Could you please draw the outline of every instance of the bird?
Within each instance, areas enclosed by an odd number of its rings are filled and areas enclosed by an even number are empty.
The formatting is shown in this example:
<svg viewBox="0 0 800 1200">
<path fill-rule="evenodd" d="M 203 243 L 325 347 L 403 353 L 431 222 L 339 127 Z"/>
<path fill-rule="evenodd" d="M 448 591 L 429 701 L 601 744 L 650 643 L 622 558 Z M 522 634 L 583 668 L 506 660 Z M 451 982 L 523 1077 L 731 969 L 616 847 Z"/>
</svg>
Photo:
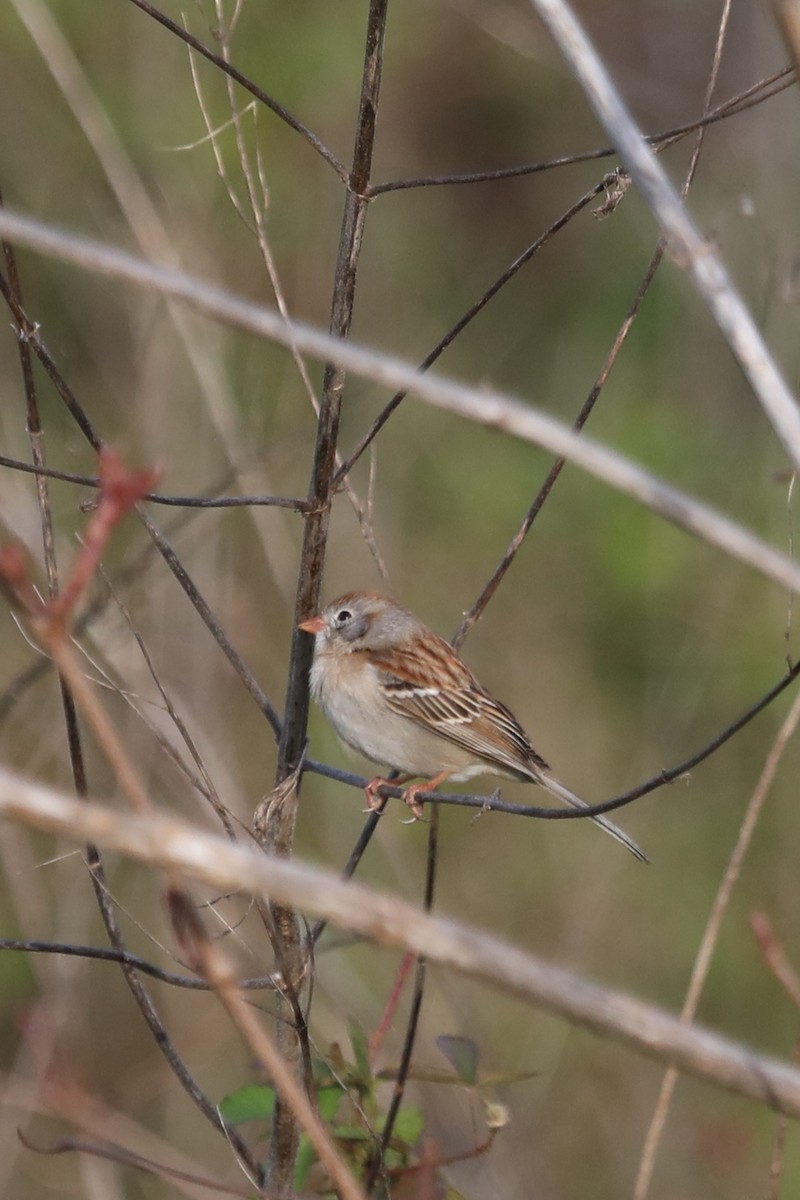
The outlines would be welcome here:
<svg viewBox="0 0 800 1200">
<path fill-rule="evenodd" d="M 311 694 L 342 741 L 372 762 L 400 771 L 404 780 L 419 777 L 425 781 L 407 787 L 402 796 L 416 818 L 422 817 L 421 791 L 434 791 L 447 780 L 461 782 L 486 774 L 537 784 L 566 804 L 580 810 L 589 804 L 554 777 L 514 714 L 479 682 L 452 646 L 391 597 L 374 591 L 352 591 L 331 602 L 317 615 L 299 623 L 298 628 L 316 638 L 310 677 Z M 649 861 L 639 847 L 603 814 L 590 818 L 642 861 Z M 378 775 L 364 789 L 371 810 L 383 806 L 377 791 L 389 781 Z"/>
</svg>

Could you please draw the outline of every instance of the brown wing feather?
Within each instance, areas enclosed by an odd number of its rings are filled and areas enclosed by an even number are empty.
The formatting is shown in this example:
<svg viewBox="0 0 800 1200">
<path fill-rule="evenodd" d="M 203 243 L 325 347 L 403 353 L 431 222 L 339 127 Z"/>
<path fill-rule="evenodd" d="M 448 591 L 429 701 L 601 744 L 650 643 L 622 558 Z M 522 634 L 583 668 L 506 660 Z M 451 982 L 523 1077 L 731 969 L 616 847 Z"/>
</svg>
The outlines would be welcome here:
<svg viewBox="0 0 800 1200">
<path fill-rule="evenodd" d="M 390 652 L 370 651 L 371 664 L 379 671 L 386 701 L 395 712 L 474 753 L 476 757 L 525 775 L 527 768 L 547 769 L 547 764 L 534 750 L 525 731 L 508 708 L 490 695 L 443 639 L 427 631 L 423 636 L 426 656 L 439 684 L 423 685 L 419 675 L 419 652 L 417 648 L 393 647 Z"/>
</svg>

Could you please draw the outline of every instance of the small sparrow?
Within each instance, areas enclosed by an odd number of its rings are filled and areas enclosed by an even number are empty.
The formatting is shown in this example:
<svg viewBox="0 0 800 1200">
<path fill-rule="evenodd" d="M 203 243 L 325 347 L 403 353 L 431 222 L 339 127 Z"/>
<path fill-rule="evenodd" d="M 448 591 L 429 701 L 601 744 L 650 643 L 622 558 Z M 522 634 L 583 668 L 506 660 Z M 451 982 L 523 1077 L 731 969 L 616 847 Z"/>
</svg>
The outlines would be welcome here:
<svg viewBox="0 0 800 1200">
<path fill-rule="evenodd" d="M 299 624 L 300 629 L 316 636 L 310 691 L 341 739 L 369 760 L 392 767 L 408 778 L 424 776 L 424 782 L 407 787 L 403 798 L 417 818 L 423 813 L 418 793 L 437 789 L 445 780 L 464 781 L 484 773 L 538 784 L 573 808 L 585 808 L 589 805 L 548 773 L 547 766 L 510 710 L 495 699 L 477 680 L 450 645 L 392 599 L 374 592 L 350 592 L 327 606 L 321 614 Z M 639 847 L 607 818 L 601 815 L 591 818 L 640 859 L 648 861 Z M 388 781 L 377 776 L 364 789 L 371 809 L 379 806 L 378 789 Z"/>
</svg>

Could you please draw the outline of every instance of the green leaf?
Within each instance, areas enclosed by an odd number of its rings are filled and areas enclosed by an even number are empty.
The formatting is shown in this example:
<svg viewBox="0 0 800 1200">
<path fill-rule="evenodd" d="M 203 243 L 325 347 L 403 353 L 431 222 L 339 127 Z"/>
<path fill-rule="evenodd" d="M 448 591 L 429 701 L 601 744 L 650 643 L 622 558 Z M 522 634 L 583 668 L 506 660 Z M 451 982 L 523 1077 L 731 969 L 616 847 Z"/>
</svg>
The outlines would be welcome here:
<svg viewBox="0 0 800 1200">
<path fill-rule="evenodd" d="M 309 1170 L 317 1159 L 317 1153 L 307 1134 L 301 1134 L 295 1166 L 294 1179 L 294 1191 L 300 1191 L 304 1186 Z"/>
<path fill-rule="evenodd" d="M 420 1109 L 411 1106 L 400 1109 L 394 1123 L 392 1134 L 392 1141 L 401 1143 L 410 1148 L 416 1146 L 421 1136 L 424 1125 L 423 1115 Z"/>
<path fill-rule="evenodd" d="M 329 1123 L 333 1120 L 340 1101 L 345 1092 L 341 1085 L 336 1084 L 320 1088 L 317 1094 L 317 1101 L 319 1109 L 319 1114 L 323 1122 Z"/>
<path fill-rule="evenodd" d="M 339 1042 L 334 1042 L 330 1044 L 326 1059 L 313 1059 L 315 1076 L 326 1085 L 332 1077 L 332 1071 L 342 1077 L 349 1067 L 345 1060 Z"/>
<path fill-rule="evenodd" d="M 265 1120 L 271 1118 L 275 1101 L 275 1093 L 273 1089 L 262 1085 L 249 1085 L 227 1095 L 219 1104 L 219 1111 L 224 1120 L 232 1124 L 255 1119 Z"/>
<path fill-rule="evenodd" d="M 478 1057 L 478 1047 L 474 1041 L 465 1037 L 453 1035 L 440 1035 L 434 1040 L 437 1046 L 451 1064 L 462 1082 L 469 1086 L 474 1086 L 477 1082 Z"/>
<path fill-rule="evenodd" d="M 348 1023 L 350 1038 L 359 1079 L 367 1084 L 373 1079 L 369 1061 L 368 1042 L 365 1032 L 355 1020 L 351 1018 Z"/>
<path fill-rule="evenodd" d="M 338 1140 L 349 1141 L 367 1141 L 372 1140 L 372 1134 L 361 1126 L 353 1124 L 339 1124 L 331 1126 L 330 1131 L 331 1135 Z"/>
</svg>

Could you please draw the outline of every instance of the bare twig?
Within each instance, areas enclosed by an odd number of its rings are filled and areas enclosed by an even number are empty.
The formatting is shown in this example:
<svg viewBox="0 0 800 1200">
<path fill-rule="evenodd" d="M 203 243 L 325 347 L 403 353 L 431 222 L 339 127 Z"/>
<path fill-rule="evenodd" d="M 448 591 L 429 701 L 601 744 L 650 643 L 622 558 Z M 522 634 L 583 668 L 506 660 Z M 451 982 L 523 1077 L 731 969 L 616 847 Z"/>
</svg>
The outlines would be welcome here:
<svg viewBox="0 0 800 1200">
<path fill-rule="evenodd" d="M 300 349 L 389 387 L 408 390 L 435 407 L 543 447 L 575 464 L 664 517 L 793 591 L 800 590 L 800 566 L 717 511 L 665 483 L 620 454 L 579 435 L 554 418 L 512 398 L 420 374 L 399 360 L 358 347 L 300 323 L 293 323 L 291 339 L 281 315 L 253 305 L 221 289 L 90 240 L 63 233 L 38 222 L 8 212 L 0 213 L 0 235 L 6 234 L 19 242 L 84 267 L 181 297 L 205 313 L 283 345 L 296 344 Z M 311 495 L 310 503 L 325 502 Z"/>
<path fill-rule="evenodd" d="M 347 179 L 346 169 L 316 135 L 286 109 L 219 55 L 212 51 L 180 25 L 173 21 L 165 14 L 145 0 L 129 0 L 135 5 L 161 24 L 177 37 L 231 78 L 306 140 L 311 147 L 329 164 L 344 183 Z"/>
<path fill-rule="evenodd" d="M 218 1195 L 232 1195 L 247 1198 L 252 1196 L 252 1189 L 234 1186 L 159 1162 L 121 1146 L 104 1143 L 91 1142 L 73 1137 L 63 1138 L 46 1145 L 36 1142 L 20 1133 L 20 1139 L 27 1148 L 36 1153 L 44 1155 L 57 1155 L 67 1153 L 80 1153 L 102 1159 L 165 1179 L 172 1179 L 180 1183 L 188 1183 L 200 1188 L 212 1190 Z"/>
<path fill-rule="evenodd" d="M 294 624 L 282 730 L 275 783 L 279 783 L 299 767 L 305 746 L 309 702 L 308 681 L 313 651 L 313 639 L 298 628 L 300 622 L 318 612 L 332 498 L 338 433 L 345 378 L 344 366 L 335 359 L 326 361 L 309 491 L 312 510 L 306 517 L 295 601 Z M 361 89 L 352 162 L 340 233 L 329 326 L 333 338 L 343 341 L 349 337 L 367 207 L 366 191 L 370 179 L 383 60 L 383 46 L 388 0 L 369 0 Z M 281 1195 L 289 1191 L 299 1138 L 294 1117 L 276 1102 L 267 1166 L 267 1183 Z M 299 921 L 291 909 L 272 903 L 275 926 L 282 943 L 281 956 L 286 963 L 290 981 L 299 978 L 305 955 Z M 297 1036 L 286 1023 L 279 1026 L 280 1049 L 291 1058 L 298 1058 Z M 296 816 L 296 803 L 284 813 L 285 837 L 291 846 Z M 293 327 L 281 316 L 285 330 Z"/>
<path fill-rule="evenodd" d="M 69 956 L 127 965 L 161 982 L 191 990 L 209 991 L 211 986 L 206 980 L 193 976 L 181 975 L 168 971 L 129 951 L 66 943 L 56 943 L 37 940 L 0 938 L 0 951 L 14 951 Z M 276 990 L 276 981 L 271 975 L 258 978 L 238 980 L 236 985 L 244 990 Z"/>
<path fill-rule="evenodd" d="M 448 331 L 422 361 L 417 369 L 421 373 L 425 373 L 500 291 L 548 242 L 599 195 L 605 185 L 602 180 L 582 196 L 540 235 L 531 245 L 527 247 L 470 307 Z M 346 460 L 337 471 L 335 478 L 336 485 L 343 479 L 374 440 L 393 413 L 408 394 L 408 390 L 401 390 L 395 394 L 384 407 L 358 442 Z"/>
<path fill-rule="evenodd" d="M 718 890 L 697 952 L 680 1018 L 686 1024 L 693 1020 L 705 984 L 721 926 L 764 805 L 771 788 L 779 762 L 800 721 L 800 695 L 795 700 L 768 755 L 759 780 L 747 807 L 737 839 Z M 678 1067 L 670 1066 L 664 1076 L 644 1145 L 634 1192 L 634 1200 L 644 1200 L 649 1190 L 658 1149 L 678 1077 Z"/>
<path fill-rule="evenodd" d="M 506 574 L 550 494 L 566 462 L 562 456 L 552 464 L 545 479 L 501 559 L 471 607 L 464 615 L 452 640 L 455 647 L 459 647 L 484 611 Z M 667 243 L 660 239 L 627 312 L 619 328 L 603 366 L 573 424 L 575 431 L 581 431 L 587 422 L 615 364 L 663 259 Z M 704 128 L 699 133 L 682 191 L 683 197 L 687 194 L 695 172 Z"/>
<path fill-rule="evenodd" d="M 232 967 L 219 947 L 212 943 L 194 907 L 184 894 L 170 890 L 169 901 L 175 927 L 184 949 L 193 965 L 208 979 L 235 1027 L 275 1087 L 296 1121 L 308 1136 L 321 1162 L 329 1174 L 339 1196 L 346 1200 L 366 1200 L 364 1193 L 354 1179 L 284 1053 L 262 1027 L 256 1013 L 238 987 Z M 265 1190 L 276 1200 L 288 1189 L 277 1189 L 268 1181 Z"/>
<path fill-rule="evenodd" d="M 564 167 L 616 156 L 618 152 L 613 145 L 535 163 L 468 173 L 400 179 L 374 185 L 370 193 L 374 197 L 393 191 L 423 188 L 488 183 L 537 174 Z M 690 134 L 737 115 L 749 108 L 763 103 L 796 83 L 796 67 L 788 66 L 759 81 L 744 91 L 730 98 L 698 119 L 656 134 L 646 135 L 645 140 L 650 146 L 661 147 L 677 142 Z"/>
<path fill-rule="evenodd" d="M 173 725 L 198 771 L 200 789 L 220 821 L 230 839 L 236 839 L 236 832 L 230 811 L 222 800 L 183 717 L 178 711 L 157 670 L 151 654 L 141 633 L 136 628 L 129 610 L 107 576 L 101 571 L 102 578 L 126 624 L 142 656 L 149 674 L 160 696 Z M 174 757 L 180 764 L 181 768 L 188 771 L 179 755 L 175 752 Z"/>
<path fill-rule="evenodd" d="M 139 506 L 138 511 L 139 518 L 162 556 L 193 606 L 275 733 L 276 737 L 280 734 L 281 720 L 269 698 L 227 635 L 219 620 L 191 578 L 163 532 L 150 517 L 146 510 Z"/>
<path fill-rule="evenodd" d="M 274 506 L 301 512 L 308 511 L 307 500 L 261 495 L 221 496 L 189 496 L 171 495 L 155 492 L 147 492 L 142 498 L 149 502 L 166 506 L 189 508 L 217 508 Z M 40 479 L 50 478 L 96 489 L 101 486 L 100 478 L 49 468 L 41 464 L 32 465 L 0 454 L 0 466 L 25 473 L 35 474 Z"/>
<path fill-rule="evenodd" d="M 174 818 L 121 813 L 94 803 L 83 803 L 0 767 L 0 815 L 62 836 L 91 841 L 160 868 L 172 868 L 221 889 L 236 888 L 325 918 L 385 945 L 399 945 L 603 1035 L 617 1039 L 648 1056 L 791 1115 L 800 1117 L 800 1071 L 698 1026 L 689 1026 L 658 1008 L 598 986 L 497 939 L 449 919 L 430 916 L 396 896 L 338 879 L 334 874 L 291 861 L 266 857 L 255 849 L 204 833 Z"/>
<path fill-rule="evenodd" d="M 391 1141 L 405 1091 L 418 1029 L 427 973 L 427 959 L 422 955 L 417 958 L 411 1005 L 399 1066 L 379 1143 L 374 1152 L 367 1176 L 366 1191 L 371 1192 L 376 1180 L 384 1170 L 386 1153 Z M 423 909 L 428 914 L 432 913 L 438 855 L 439 822 L 438 811 L 433 809 L 430 816 Z"/>
<path fill-rule="evenodd" d="M 627 169 L 662 227 L 676 262 L 687 271 L 745 373 L 795 468 L 800 468 L 800 410 L 795 399 L 772 358 L 757 327 L 712 246 L 697 230 L 655 156 L 651 152 L 613 85 L 609 75 L 565 0 L 530 0 L 552 34 L 597 115 L 610 134 Z"/>
<path fill-rule="evenodd" d="M 447 793 L 420 793 L 419 798 L 424 801 L 478 808 L 486 812 L 498 812 L 526 817 L 556 820 L 576 820 L 616 810 L 686 775 L 695 767 L 708 758 L 759 714 L 800 676 L 799 661 L 768 692 L 692 756 L 608 801 L 581 809 L 544 807 L 515 804 L 503 801 L 497 792 L 490 796 Z M 363 790 L 368 781 L 364 777 L 308 759 L 304 768 Z M 350 858 L 353 869 L 371 836 L 379 816 L 371 814 L 365 825 L 360 841 Z M 378 795 L 385 798 L 402 796 L 403 788 L 387 783 L 378 789 Z"/>
<path fill-rule="evenodd" d="M 290 324 L 289 310 L 268 236 L 266 217 L 267 209 L 266 188 L 259 159 L 258 172 L 261 191 L 259 195 L 244 139 L 241 117 L 236 107 L 233 82 L 229 76 L 226 81 L 231 119 L 235 133 L 237 151 L 252 218 L 251 226 L 255 234 L 277 307 L 286 322 Z M 367 505 L 362 503 L 350 481 L 345 480 L 344 488 L 357 519 L 363 536 L 382 577 L 388 580 L 388 570 L 379 551 Z M 297 347 L 291 346 L 291 354 L 305 393 L 318 419 L 320 407 L 305 361 Z M 226 62 L 230 62 L 230 29 L 225 28 L 225 17 L 221 0 L 215 0 L 221 51 Z M 207 128 L 212 138 L 218 170 L 226 185 L 228 193 L 237 210 L 242 212 L 243 208 L 227 179 L 215 136 L 210 127 L 209 119 L 201 103 Z M 196 93 L 200 96 L 196 72 L 193 72 Z M 337 448 L 336 463 L 340 467 L 341 458 Z M 343 472 L 337 471 L 337 481 Z"/>
<path fill-rule="evenodd" d="M 778 937 L 770 919 L 763 912 L 753 912 L 750 917 L 750 924 L 765 964 L 781 985 L 786 995 L 800 1012 L 800 976 L 792 965 L 784 947 Z"/>
</svg>

